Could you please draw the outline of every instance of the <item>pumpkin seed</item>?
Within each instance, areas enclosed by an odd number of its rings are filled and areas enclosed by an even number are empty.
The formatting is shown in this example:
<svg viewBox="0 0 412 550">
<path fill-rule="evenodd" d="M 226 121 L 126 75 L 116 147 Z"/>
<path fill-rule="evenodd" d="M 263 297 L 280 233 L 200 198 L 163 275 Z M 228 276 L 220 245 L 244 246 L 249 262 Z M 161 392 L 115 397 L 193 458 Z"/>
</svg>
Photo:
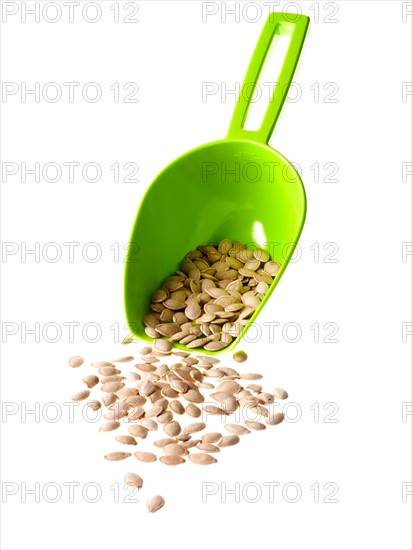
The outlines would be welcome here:
<svg viewBox="0 0 412 550">
<path fill-rule="evenodd" d="M 276 425 L 280 423 L 284 420 L 284 413 L 272 413 L 271 415 L 270 413 L 266 419 L 266 423 L 269 425 Z"/>
<path fill-rule="evenodd" d="M 110 461 L 118 461 L 123 460 L 131 456 L 131 453 L 125 452 L 113 452 L 108 454 L 107 453 L 104 458 Z"/>
<path fill-rule="evenodd" d="M 90 391 L 88 390 L 84 390 L 72 395 L 71 399 L 76 402 L 81 401 L 88 398 L 90 394 Z"/>
<path fill-rule="evenodd" d="M 159 495 L 155 495 L 157 496 L 152 497 L 147 501 L 147 505 L 149 512 L 153 513 L 158 511 L 159 510 L 164 506 L 165 502 L 164 498 Z"/>
<path fill-rule="evenodd" d="M 84 362 L 84 358 L 80 356 L 74 356 L 70 358 L 68 362 L 71 368 L 77 368 L 81 366 Z"/>
<path fill-rule="evenodd" d="M 239 435 L 226 435 L 228 436 L 223 436 L 218 445 L 221 448 L 236 445 L 240 440 L 238 436 Z"/>
<path fill-rule="evenodd" d="M 161 456 L 159 459 L 160 462 L 166 465 L 173 466 L 185 463 L 185 458 L 184 460 L 181 456 L 171 455 L 164 455 L 166 456 Z"/>
<path fill-rule="evenodd" d="M 250 433 L 250 430 L 249 430 L 243 426 L 236 424 L 225 424 L 225 429 L 231 433 L 237 435 L 245 435 Z"/>
<path fill-rule="evenodd" d="M 87 405 L 85 406 L 89 406 L 88 407 L 95 411 L 99 410 L 101 408 L 101 404 L 99 401 L 95 400 L 92 400 L 85 404 Z"/>
<path fill-rule="evenodd" d="M 92 388 L 98 384 L 99 380 L 99 379 L 97 376 L 93 375 L 89 375 L 84 377 L 83 376 L 83 381 L 86 385 L 88 388 Z"/>
<path fill-rule="evenodd" d="M 189 455 L 189 460 L 194 463 L 200 465 L 209 465 L 217 462 L 216 458 L 213 457 L 206 453 L 194 453 Z"/>
<path fill-rule="evenodd" d="M 244 421 L 245 425 L 254 430 L 262 430 L 266 429 L 266 426 L 262 423 L 254 421 Z"/>
<path fill-rule="evenodd" d="M 147 462 L 147 463 L 156 461 L 157 459 L 156 455 L 150 452 L 147 452 L 142 451 L 138 452 L 135 452 L 134 455 L 138 460 L 143 462 Z M 129 454 L 130 457 L 130 453 L 126 453 Z"/>
<path fill-rule="evenodd" d="M 273 392 L 274 397 L 279 399 L 283 400 L 288 398 L 288 394 L 284 389 L 280 388 L 276 388 Z"/>
<path fill-rule="evenodd" d="M 107 422 L 101 426 L 99 431 L 104 432 L 112 431 L 120 427 L 120 423 L 117 421 L 110 421 L 108 422 Z"/>
<path fill-rule="evenodd" d="M 133 487 L 137 489 L 141 489 L 143 485 L 143 479 L 137 474 L 129 472 L 129 473 L 124 474 L 124 477 L 123 477 L 125 484 Z"/>
<path fill-rule="evenodd" d="M 130 445 L 137 445 L 137 443 L 134 437 L 126 435 L 119 435 L 121 436 L 116 436 L 115 439 L 119 442 L 123 444 Z"/>
</svg>

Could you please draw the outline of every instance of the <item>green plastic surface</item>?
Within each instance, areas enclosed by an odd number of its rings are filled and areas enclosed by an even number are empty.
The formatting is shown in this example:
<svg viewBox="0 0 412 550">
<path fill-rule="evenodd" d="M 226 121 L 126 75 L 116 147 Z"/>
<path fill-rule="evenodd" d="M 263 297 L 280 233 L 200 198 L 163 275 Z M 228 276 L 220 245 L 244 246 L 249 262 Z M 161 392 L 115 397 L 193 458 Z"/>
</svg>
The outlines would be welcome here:
<svg viewBox="0 0 412 550">
<path fill-rule="evenodd" d="M 130 241 L 125 273 L 125 306 L 127 321 L 131 332 L 139 339 L 152 342 L 144 331 L 143 317 L 149 310 L 150 296 L 161 284 L 164 279 L 179 269 L 179 264 L 186 254 L 201 244 L 216 243 L 225 238 L 267 249 L 273 259 L 281 263 L 281 268 L 269 290 L 240 336 L 224 349 L 217 352 L 208 352 L 199 348 L 200 353 L 217 354 L 233 350 L 266 303 L 285 270 L 294 251 L 303 227 L 306 211 L 305 191 L 300 176 L 287 159 L 267 144 L 279 115 L 296 67 L 310 20 L 304 15 L 294 22 L 287 21 L 281 13 L 271 13 L 264 27 L 248 69 L 227 137 L 223 140 L 212 142 L 192 150 L 172 162 L 159 174 L 148 189 L 139 208 Z M 289 47 L 272 97 L 260 128 L 254 132 L 243 128 L 249 104 L 247 97 L 252 97 L 253 89 L 250 83 L 256 83 L 273 38 L 279 34 L 290 34 Z M 185 351 L 186 346 L 176 345 Z"/>
</svg>

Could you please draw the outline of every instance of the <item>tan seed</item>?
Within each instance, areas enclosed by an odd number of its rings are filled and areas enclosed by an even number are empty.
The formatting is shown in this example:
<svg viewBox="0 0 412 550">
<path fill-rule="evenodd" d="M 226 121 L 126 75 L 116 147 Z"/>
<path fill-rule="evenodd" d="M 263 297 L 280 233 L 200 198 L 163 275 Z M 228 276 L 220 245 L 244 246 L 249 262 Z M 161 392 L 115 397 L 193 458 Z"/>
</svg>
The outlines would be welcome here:
<svg viewBox="0 0 412 550">
<path fill-rule="evenodd" d="M 153 419 L 147 418 L 142 418 L 141 421 L 141 425 L 146 428 L 150 431 L 157 431 L 158 427 L 158 424 Z"/>
<path fill-rule="evenodd" d="M 198 432 L 203 430 L 206 428 L 206 424 L 202 422 L 196 422 L 198 423 L 193 423 L 189 425 L 184 428 L 184 433 L 190 434 Z"/>
<path fill-rule="evenodd" d="M 108 382 L 110 383 L 103 384 L 100 390 L 106 393 L 114 393 L 118 390 L 119 390 L 125 386 L 125 384 L 121 382 Z"/>
<path fill-rule="evenodd" d="M 146 438 L 148 433 L 148 429 L 140 424 L 137 424 L 129 426 L 128 430 L 131 435 L 135 437 L 140 437 L 138 438 L 144 439 Z"/>
<path fill-rule="evenodd" d="M 284 420 L 284 413 L 271 413 L 273 414 L 269 414 L 266 420 L 266 423 L 269 425 L 276 425 L 280 423 Z"/>
<path fill-rule="evenodd" d="M 92 400 L 85 404 L 87 405 L 85 406 L 89 406 L 88 407 L 95 411 L 99 410 L 101 408 L 101 404 L 99 401 L 95 400 Z"/>
<path fill-rule="evenodd" d="M 185 461 L 181 456 L 171 455 L 164 455 L 166 456 L 161 456 L 159 459 L 160 462 L 166 465 L 173 466 L 185 463 Z"/>
<path fill-rule="evenodd" d="M 137 474 L 129 472 L 129 473 L 124 474 L 124 477 L 123 477 L 125 484 L 133 487 L 137 489 L 141 489 L 143 485 L 143 479 Z"/>
<path fill-rule="evenodd" d="M 182 404 L 178 401 L 176 400 L 174 400 L 170 402 L 169 406 L 172 411 L 177 414 L 183 414 L 185 411 L 185 409 Z M 190 404 L 186 407 L 188 407 L 192 404 Z M 194 405 L 193 405 L 194 407 L 196 406 Z"/>
<path fill-rule="evenodd" d="M 237 435 L 245 435 L 250 433 L 250 430 L 249 430 L 243 426 L 236 424 L 225 424 L 225 429 L 231 433 Z"/>
<path fill-rule="evenodd" d="M 216 458 L 206 453 L 194 453 L 189 455 L 189 460 L 194 463 L 200 465 L 209 465 L 217 462 Z"/>
<path fill-rule="evenodd" d="M 141 451 L 139 452 L 134 453 L 134 456 L 140 461 L 150 463 L 148 462 L 153 462 L 157 460 L 157 457 L 153 453 Z"/>
<path fill-rule="evenodd" d="M 155 495 L 157 496 L 152 497 L 147 501 L 147 505 L 149 512 L 153 513 L 158 511 L 159 510 L 164 506 L 165 502 L 164 498 L 159 495 Z"/>
<path fill-rule="evenodd" d="M 195 404 L 191 403 L 189 403 L 186 407 L 185 412 L 190 416 L 197 418 L 201 416 L 201 411 Z"/>
<path fill-rule="evenodd" d="M 163 451 L 165 455 L 169 455 L 184 456 L 188 454 L 188 452 L 186 448 L 179 444 L 175 443 L 170 443 L 172 444 L 168 444 L 163 447 Z"/>
<path fill-rule="evenodd" d="M 121 436 L 116 436 L 115 439 L 120 443 L 128 445 L 137 445 L 137 443 L 134 437 L 126 435 L 119 435 Z"/>
<path fill-rule="evenodd" d="M 173 345 L 168 341 L 160 338 L 154 341 L 154 348 L 162 353 L 168 353 L 173 349 Z"/>
<path fill-rule="evenodd" d="M 104 458 L 110 461 L 118 461 L 123 460 L 131 456 L 131 453 L 125 452 L 113 452 L 108 454 L 107 453 Z"/>
<path fill-rule="evenodd" d="M 276 388 L 273 392 L 274 397 L 282 400 L 288 398 L 288 394 L 284 389 L 280 388 Z"/>
<path fill-rule="evenodd" d="M 218 446 L 222 448 L 225 447 L 232 446 L 238 444 L 240 440 L 238 436 L 236 435 L 226 435 L 228 436 L 223 436 L 221 440 L 218 444 Z"/>
<path fill-rule="evenodd" d="M 163 429 L 166 434 L 172 437 L 176 437 L 181 432 L 181 428 L 180 424 L 176 421 L 172 421 L 164 425 Z"/>
<path fill-rule="evenodd" d="M 171 444 L 175 444 L 175 439 L 171 438 L 164 438 L 154 441 L 154 444 L 156 447 L 163 448 L 168 445 Z"/>
<path fill-rule="evenodd" d="M 120 427 L 120 423 L 117 421 L 110 421 L 105 423 L 100 427 L 99 431 L 102 432 L 107 432 L 115 430 L 119 428 Z"/>
<path fill-rule="evenodd" d="M 77 368 L 81 366 L 84 362 L 84 361 L 83 357 L 79 356 L 74 356 L 70 358 L 68 362 L 71 368 Z"/>
<path fill-rule="evenodd" d="M 88 398 L 90 394 L 90 391 L 88 390 L 84 390 L 72 395 L 71 399 L 76 402 L 84 400 Z"/>
<path fill-rule="evenodd" d="M 210 444 L 218 443 L 222 438 L 222 434 L 217 432 L 209 432 L 202 437 L 202 443 L 212 443 Z"/>
<path fill-rule="evenodd" d="M 220 448 L 210 443 L 202 442 L 195 446 L 199 449 L 207 453 L 213 453 L 220 452 Z"/>
<path fill-rule="evenodd" d="M 132 356 L 123 356 L 125 357 L 120 357 L 122 358 L 112 360 L 112 362 L 121 362 L 121 363 L 133 361 L 134 359 L 134 357 Z"/>
<path fill-rule="evenodd" d="M 255 421 L 244 421 L 245 425 L 254 430 L 262 430 L 266 429 L 266 426 L 262 423 Z"/>
</svg>

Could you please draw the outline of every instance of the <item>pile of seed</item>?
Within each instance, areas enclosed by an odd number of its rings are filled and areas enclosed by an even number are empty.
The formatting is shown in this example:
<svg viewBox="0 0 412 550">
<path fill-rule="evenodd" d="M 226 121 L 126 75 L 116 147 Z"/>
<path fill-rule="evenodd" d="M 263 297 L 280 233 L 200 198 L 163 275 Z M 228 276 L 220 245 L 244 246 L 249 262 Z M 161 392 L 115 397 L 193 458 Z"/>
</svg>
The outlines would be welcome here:
<svg viewBox="0 0 412 550">
<path fill-rule="evenodd" d="M 180 266 L 180 271 L 165 280 L 160 288 L 152 294 L 150 308 L 152 312 L 144 317 L 145 330 L 147 335 L 155 339 L 154 346 L 160 351 L 171 350 L 171 342 L 178 342 L 189 348 L 203 348 L 207 350 L 217 351 L 226 347 L 238 336 L 263 299 L 280 268 L 278 263 L 270 260 L 268 252 L 262 249 L 247 249 L 246 245 L 232 242 L 226 239 L 216 245 L 202 245 L 185 256 Z M 160 339 L 161 336 L 168 338 L 169 342 Z"/>
<path fill-rule="evenodd" d="M 239 444 L 240 438 L 254 430 L 265 430 L 266 426 L 276 425 L 283 421 L 284 415 L 271 409 L 275 399 L 285 399 L 289 396 L 285 390 L 278 388 L 268 393 L 256 382 L 262 378 L 261 374 L 249 372 L 241 373 L 231 367 L 218 366 L 220 359 L 200 355 L 194 356 L 184 351 L 160 352 L 147 346 L 140 350 L 139 360 L 126 372 L 122 372 L 122 366 L 135 360 L 131 355 L 110 361 L 102 361 L 91 363 L 97 374 L 85 374 L 83 381 L 87 388 L 73 395 L 72 400 L 77 402 L 87 400 L 86 405 L 96 412 L 103 407 L 103 421 L 100 432 L 123 431 L 113 438 L 119 444 L 140 449 L 133 454 L 138 461 L 150 463 L 159 460 L 163 465 L 173 466 L 184 464 L 187 459 L 196 464 L 209 465 L 217 462 L 216 456 L 223 448 Z M 208 432 L 206 423 L 209 415 L 220 415 L 226 433 Z M 141 490 L 144 481 L 137 473 L 129 472 L 124 475 L 124 482 Z M 131 452 L 115 450 L 104 457 L 110 461 L 117 461 L 132 457 Z M 164 499 L 160 495 L 150 498 L 147 504 L 149 511 L 154 512 L 164 506 Z M 77 356 L 69 359 L 69 366 L 76 368 L 84 364 L 84 358 Z M 242 364 L 248 356 L 240 350 L 233 355 L 234 360 Z M 99 385 L 100 395 L 90 400 L 91 391 Z M 164 432 L 160 438 L 157 433 L 160 429 Z M 153 442 L 149 444 L 150 436 L 156 437 Z"/>
</svg>

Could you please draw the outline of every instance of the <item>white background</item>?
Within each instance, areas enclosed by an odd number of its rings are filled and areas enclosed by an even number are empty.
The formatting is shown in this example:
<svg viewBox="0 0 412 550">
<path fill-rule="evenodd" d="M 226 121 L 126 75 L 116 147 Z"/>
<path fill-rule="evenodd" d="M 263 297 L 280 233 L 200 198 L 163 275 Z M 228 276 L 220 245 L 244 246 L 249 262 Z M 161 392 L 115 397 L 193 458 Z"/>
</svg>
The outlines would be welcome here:
<svg viewBox="0 0 412 550">
<path fill-rule="evenodd" d="M 225 136 L 235 103 L 233 94 L 222 98 L 220 93 L 202 99 L 202 83 L 209 82 L 232 89 L 241 82 L 269 9 L 261 3 L 261 17 L 240 2 L 240 17 L 221 15 L 235 4 L 209 3 L 208 9 L 218 12 L 202 22 L 202 2 L 139 1 L 138 23 L 122 22 L 133 9 L 119 4 L 120 22 L 114 23 L 113 2 L 100 2 L 102 18 L 93 24 L 84 20 L 78 7 L 71 24 L 66 9 L 57 23 L 21 19 L 22 2 L 10 3 L 20 10 L 2 23 L 2 81 L 17 84 L 18 93 L 2 97 L 2 163 L 17 163 L 20 172 L 2 181 L 2 399 L 9 414 L 2 414 L 2 547 L 6 549 L 258 548 L 311 549 L 410 549 L 410 497 L 401 494 L 411 488 L 410 455 L 411 416 L 401 417 L 410 402 L 410 337 L 402 338 L 402 324 L 411 322 L 408 285 L 412 256 L 402 258 L 402 243 L 410 241 L 410 176 L 402 182 L 402 163 L 410 162 L 410 95 L 402 99 L 402 83 L 410 81 L 411 16 L 402 22 L 403 2 L 300 3 L 300 8 L 313 19 L 295 79 L 302 95 L 298 101 L 286 103 L 270 144 L 301 166 L 308 199 L 308 214 L 300 245 L 300 258 L 291 265 L 259 319 L 260 333 L 241 345 L 250 356 L 242 371 L 262 371 L 266 388 L 285 387 L 301 418 L 253 435 L 221 454 L 217 465 L 203 469 L 192 464 L 174 469 L 134 461 L 109 463 L 101 457 L 115 448 L 112 434 L 101 434 L 77 412 L 71 423 L 65 403 L 81 386 L 81 377 L 89 368 L 70 370 L 66 360 L 73 355 L 84 355 L 87 362 L 112 359 L 134 348 L 115 343 L 115 322 L 124 337 L 123 285 L 124 251 L 141 197 L 155 175 L 170 161 L 190 148 Z M 57 162 L 100 163 L 102 180 L 90 184 L 77 171 L 74 183 L 69 183 L 66 171 L 59 182 L 21 180 L 21 164 Z M 24 103 L 20 91 L 25 81 L 28 87 L 59 82 L 64 96 L 55 104 L 29 95 Z M 126 470 L 138 471 L 146 481 L 137 502 L 126 503 L 121 477 Z M 113 182 L 112 164 L 138 163 L 138 183 Z M 98 82 L 104 94 L 96 104 L 85 101 L 79 90 L 88 82 Z M 147 514 L 145 499 L 160 491 L 167 504 L 158 514 Z M 88 483 L 98 484 L 103 492 L 99 503 L 89 503 L 80 490 Z M 82 255 L 84 245 L 97 242 L 103 256 L 94 264 Z M 62 498 L 53 504 L 41 494 L 47 482 L 62 488 Z M 101 326 L 101 340 L 91 344 L 82 333 L 87 322 Z M 137 82 L 139 103 L 124 103 L 123 84 Z M 214 483 L 219 492 L 202 503 L 202 482 Z M 337 182 L 324 181 L 328 161 L 338 164 Z M 24 483 L 30 488 L 40 485 L 40 503 L 31 495 L 23 503 Z M 62 258 L 53 263 L 47 257 L 52 241 L 62 250 Z M 335 103 L 324 102 L 329 82 L 338 86 Z M 239 503 L 230 493 L 223 503 L 224 481 L 230 490 L 239 482 Z M 62 82 L 79 82 L 72 104 Z M 330 492 L 325 483 L 337 484 L 336 503 L 323 502 Z M 330 330 L 325 323 L 337 324 L 336 343 L 324 342 Z M 62 417 L 53 424 L 53 411 L 43 406 L 57 402 Z M 290 322 L 302 333 L 298 342 L 291 342 L 295 333 L 283 328 Z M 110 85 L 120 82 L 120 101 L 115 103 Z M 73 502 L 69 502 L 67 485 L 79 482 Z M 67 242 L 80 242 L 70 263 Z M 66 322 L 79 323 L 71 342 Z M 271 339 L 265 322 L 280 323 Z M 278 483 L 272 503 L 266 484 Z M 38 242 L 39 254 L 25 256 L 24 247 L 33 249 Z M 38 415 L 24 415 L 24 407 L 32 408 L 40 407 Z M 319 484 L 321 502 L 314 502 L 314 485 Z M 319 342 L 314 342 L 314 323 L 320 323 Z M 320 164 L 319 182 L 314 177 L 313 163 Z M 293 486 L 301 491 L 301 498 L 293 503 Z M 115 502 L 113 485 L 119 483 L 119 502 Z M 53 326 L 62 332 L 53 344 Z M 337 250 L 332 262 L 326 262 L 328 253 Z M 38 336 L 24 333 L 37 326 Z M 262 492 L 259 501 L 252 502 L 257 490 Z M 14 486 L 15 495 L 4 494 Z"/>
</svg>

